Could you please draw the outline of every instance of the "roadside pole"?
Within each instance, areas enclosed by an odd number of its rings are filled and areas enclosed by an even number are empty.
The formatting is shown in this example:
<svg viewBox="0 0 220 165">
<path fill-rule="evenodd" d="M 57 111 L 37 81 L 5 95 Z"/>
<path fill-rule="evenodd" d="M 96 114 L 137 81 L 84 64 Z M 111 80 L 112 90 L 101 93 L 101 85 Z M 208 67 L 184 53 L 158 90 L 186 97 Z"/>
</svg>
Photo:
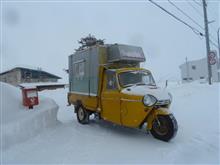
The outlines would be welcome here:
<svg viewBox="0 0 220 165">
<path fill-rule="evenodd" d="M 220 83 L 220 41 L 219 37 L 220 27 L 219 27 L 217 32 L 218 44 L 218 50 L 217 63 L 217 68 L 218 80 Z"/>
<path fill-rule="evenodd" d="M 187 82 L 189 82 L 189 66 L 187 56 L 185 60 L 186 60 L 186 68 L 187 78 Z"/>
<path fill-rule="evenodd" d="M 211 66 L 209 62 L 209 55 L 210 51 L 209 38 L 208 22 L 207 13 L 207 5 L 205 0 L 203 0 L 203 5 L 204 19 L 205 31 L 206 43 L 207 59 L 208 73 L 208 77 L 209 85 L 213 84 L 212 83 L 212 77 Z"/>
</svg>

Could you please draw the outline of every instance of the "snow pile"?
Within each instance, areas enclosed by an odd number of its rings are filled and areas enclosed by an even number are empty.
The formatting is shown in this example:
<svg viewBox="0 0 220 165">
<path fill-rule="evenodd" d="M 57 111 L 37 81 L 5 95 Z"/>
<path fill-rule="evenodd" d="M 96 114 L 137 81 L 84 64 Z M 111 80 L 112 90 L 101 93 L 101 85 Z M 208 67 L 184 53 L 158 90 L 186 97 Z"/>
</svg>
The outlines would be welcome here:
<svg viewBox="0 0 220 165">
<path fill-rule="evenodd" d="M 34 107 L 34 109 L 30 110 L 22 105 L 22 95 L 20 89 L 5 83 L 0 82 L 1 96 L 1 111 L 0 115 L 1 121 L 1 139 L 2 137 L 1 149 L 5 149 L 12 145 L 26 140 L 36 135 L 43 130 L 43 129 L 57 124 L 57 116 L 58 106 L 53 100 L 46 98 L 40 98 L 40 105 Z"/>
<path fill-rule="evenodd" d="M 52 97 L 60 106 L 58 114 L 58 118 L 62 123 L 51 129 L 50 128 L 33 138 L 25 142 L 14 146 L 2 152 L 2 160 L 3 164 L 76 164 L 153 164 L 214 164 L 220 164 L 219 143 L 220 132 L 219 129 L 219 94 L 220 84 L 215 84 L 211 86 L 205 84 L 193 83 L 187 84 L 169 83 L 168 90 L 173 94 L 173 100 L 171 108 L 179 124 L 179 128 L 176 137 L 167 143 L 155 139 L 145 131 L 122 127 L 100 120 L 92 120 L 89 125 L 82 125 L 78 123 L 73 111 L 73 107 L 67 107 L 67 89 L 62 89 L 40 92 L 40 95 L 44 95 Z"/>
<path fill-rule="evenodd" d="M 51 90 L 45 90 L 41 92 L 39 92 L 39 97 L 46 97 L 51 98 L 56 101 L 56 102 L 59 106 L 58 114 L 57 115 L 57 119 L 62 123 L 72 122 L 73 120 L 73 116 L 75 119 L 74 106 L 68 106 L 67 98 L 67 94 L 69 90 L 68 88 L 59 88 L 61 89 Z"/>
</svg>

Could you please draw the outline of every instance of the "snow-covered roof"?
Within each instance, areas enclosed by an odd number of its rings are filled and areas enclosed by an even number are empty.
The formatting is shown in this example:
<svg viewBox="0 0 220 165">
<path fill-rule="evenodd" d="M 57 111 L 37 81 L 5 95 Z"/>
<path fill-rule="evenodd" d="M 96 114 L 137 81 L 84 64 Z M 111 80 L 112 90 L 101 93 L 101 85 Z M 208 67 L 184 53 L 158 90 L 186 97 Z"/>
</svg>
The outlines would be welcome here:
<svg viewBox="0 0 220 165">
<path fill-rule="evenodd" d="M 3 69 L 2 69 L 0 74 L 2 74 L 2 73 L 10 71 L 16 68 L 24 68 L 34 70 L 41 70 L 43 69 L 39 67 L 29 66 L 31 65 L 26 65 L 20 64 L 22 65 L 15 65 L 12 67 L 7 67 Z"/>
<path fill-rule="evenodd" d="M 37 69 L 37 67 L 23 66 L 15 66 L 15 67 L 8 69 L 0 73 L 0 75 L 2 75 L 12 71 L 16 69 L 25 69 L 29 70 L 36 71 L 47 74 L 57 79 L 61 79 L 61 77 L 55 75 L 45 71 L 38 67 Z"/>
</svg>

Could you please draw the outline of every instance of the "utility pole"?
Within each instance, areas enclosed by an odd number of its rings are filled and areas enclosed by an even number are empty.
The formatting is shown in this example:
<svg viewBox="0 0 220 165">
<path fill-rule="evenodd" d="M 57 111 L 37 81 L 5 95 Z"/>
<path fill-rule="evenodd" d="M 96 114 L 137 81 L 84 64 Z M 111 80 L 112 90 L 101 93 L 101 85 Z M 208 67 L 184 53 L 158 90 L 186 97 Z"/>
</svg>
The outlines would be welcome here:
<svg viewBox="0 0 220 165">
<path fill-rule="evenodd" d="M 218 42 L 218 46 L 219 58 L 220 56 L 220 41 L 219 36 L 220 28 L 219 26 L 217 33 Z"/>
<path fill-rule="evenodd" d="M 186 60 L 186 70 L 187 78 L 187 82 L 189 82 L 189 66 L 187 56 L 185 60 Z"/>
<path fill-rule="evenodd" d="M 211 66 L 209 62 L 209 53 L 210 51 L 209 38 L 208 22 L 207 13 L 207 7 L 206 0 L 202 0 L 203 2 L 203 6 L 204 18 L 205 32 L 206 42 L 207 58 L 208 73 L 208 77 L 209 85 L 213 84 L 212 83 L 211 81 L 212 77 Z"/>
<path fill-rule="evenodd" d="M 219 27 L 217 32 L 218 44 L 218 50 L 217 63 L 217 68 L 218 78 L 219 83 L 220 81 L 220 41 L 219 37 L 220 27 Z"/>
</svg>

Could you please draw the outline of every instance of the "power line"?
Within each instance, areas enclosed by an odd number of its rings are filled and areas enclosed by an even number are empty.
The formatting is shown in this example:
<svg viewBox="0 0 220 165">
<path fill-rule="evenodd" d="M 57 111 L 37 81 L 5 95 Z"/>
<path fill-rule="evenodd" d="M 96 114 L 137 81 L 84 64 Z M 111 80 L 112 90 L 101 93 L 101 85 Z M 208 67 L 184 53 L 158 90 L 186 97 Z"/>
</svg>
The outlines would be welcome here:
<svg viewBox="0 0 220 165">
<path fill-rule="evenodd" d="M 210 25 L 213 31 L 216 33 L 217 31 L 216 27 L 210 23 Z"/>
<path fill-rule="evenodd" d="M 204 27 L 202 26 L 191 17 L 179 7 L 169 0 L 168 1 L 168 2 L 183 14 L 193 22 L 197 25 L 203 30 L 204 30 Z M 215 42 L 217 42 L 217 41 L 210 33 L 210 35 Z M 216 31 L 215 30 L 214 28 L 211 24 L 211 28 L 212 26 L 213 28 L 212 30 Z M 195 1 L 195 2 L 199 3 L 196 1 Z"/>
<path fill-rule="evenodd" d="M 213 35 L 211 34 L 209 34 L 212 39 L 217 43 L 217 41 Z"/>
<path fill-rule="evenodd" d="M 203 18 L 203 13 L 199 11 L 196 7 L 194 7 L 190 1 L 186 1 L 194 10 L 195 12 L 196 10 L 197 14 Z M 213 25 L 211 23 L 210 25 L 211 27 L 214 32 L 218 32 L 217 31 Z M 202 3 L 201 5 L 198 1 L 194 0 L 193 1 L 198 3 L 198 5 L 199 3 L 202 8 Z M 204 28 L 203 27 L 203 29 L 204 29 Z M 215 41 L 216 41 L 216 40 L 215 39 Z"/>
<path fill-rule="evenodd" d="M 194 2 L 198 5 L 202 7 L 202 4 L 195 0 L 192 1 Z"/>
<path fill-rule="evenodd" d="M 194 7 L 190 1 L 186 1 L 197 13 L 199 15 L 203 18 L 204 17 L 202 13 L 195 7 Z"/>
<path fill-rule="evenodd" d="M 218 45 L 216 43 L 209 39 L 210 43 L 211 44 L 218 49 Z"/>
<path fill-rule="evenodd" d="M 203 17 L 202 13 L 196 8 L 192 5 L 190 1 L 187 1 L 190 6 L 202 17 Z M 212 30 L 216 33 L 217 31 L 213 25 L 211 23 L 210 25 Z M 216 41 L 215 37 L 213 37 L 210 33 L 211 38 L 217 43 L 217 39 Z M 201 5 L 198 1 L 194 0 L 193 1 L 198 4 L 200 4 L 198 5 L 202 7 L 202 3 Z M 211 42 L 216 46 L 216 45 L 212 40 Z M 203 29 L 204 29 L 204 28 L 203 27 Z"/>
<path fill-rule="evenodd" d="M 204 30 L 204 27 L 203 27 L 192 18 L 185 12 L 172 2 L 169 0 L 167 1 L 178 10 L 188 18 L 202 29 Z"/>
<path fill-rule="evenodd" d="M 147 0 L 165 12 L 174 18 L 188 27 L 196 34 L 200 36 L 204 37 L 204 34 L 197 29 L 193 27 L 187 23 L 176 16 L 172 13 L 167 10 L 161 6 L 157 4 L 157 3 L 152 0 Z M 210 43 L 217 48 L 218 48 L 217 44 L 210 39 L 209 38 Z"/>
<path fill-rule="evenodd" d="M 197 25 L 203 30 L 204 30 L 204 27 L 202 26 L 191 17 L 185 12 L 180 8 L 172 2 L 169 0 L 168 1 L 168 2 L 183 14 L 193 22 Z M 212 39 L 217 43 L 217 40 L 210 34 L 209 34 Z M 217 44 L 216 44 L 211 40 L 209 41 L 215 46 L 217 46 Z M 196 1 L 195 1 L 195 2 L 199 3 Z M 200 5 L 202 6 L 201 3 Z"/>
<path fill-rule="evenodd" d="M 197 29 L 193 27 L 181 19 L 176 16 L 172 13 L 167 10 L 161 6 L 157 4 L 157 3 L 152 0 L 147 0 L 149 1 L 153 4 L 158 7 L 165 12 L 174 18 L 188 27 L 196 34 L 202 36 L 203 36 L 203 33 L 202 33 Z"/>
<path fill-rule="evenodd" d="M 216 15 L 217 17 L 218 13 L 217 13 L 213 10 L 209 10 L 208 8 L 209 12 L 210 12 L 214 15 Z M 210 5 L 210 2 L 207 2 L 207 5 L 209 3 Z M 215 2 L 214 0 L 213 3 Z M 217 3 L 216 6 L 218 5 Z M 216 2 L 217 2 L 217 1 L 216 0 Z M 209 6 L 209 8 L 210 8 L 210 7 Z"/>
</svg>

